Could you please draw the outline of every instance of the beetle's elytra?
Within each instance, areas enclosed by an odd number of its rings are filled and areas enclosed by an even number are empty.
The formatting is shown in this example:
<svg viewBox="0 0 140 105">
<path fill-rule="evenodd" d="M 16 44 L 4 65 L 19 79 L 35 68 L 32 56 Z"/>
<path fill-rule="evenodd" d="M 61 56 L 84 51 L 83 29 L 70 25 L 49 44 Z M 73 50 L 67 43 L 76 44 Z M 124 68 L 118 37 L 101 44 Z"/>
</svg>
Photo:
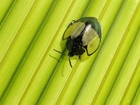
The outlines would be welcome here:
<svg viewBox="0 0 140 105">
<path fill-rule="evenodd" d="M 75 55 L 79 56 L 79 59 L 81 55 L 85 52 L 86 52 L 88 56 L 89 56 L 96 52 L 100 45 L 102 36 L 100 23 L 98 21 L 95 17 L 83 17 L 77 20 L 73 20 L 68 26 L 65 31 L 63 35 L 63 40 L 66 40 L 66 47 L 69 52 L 68 53 L 70 66 L 72 67 L 71 60 L 70 62 L 70 57 L 73 57 Z M 56 50 L 54 50 L 60 53 L 62 53 Z"/>
</svg>

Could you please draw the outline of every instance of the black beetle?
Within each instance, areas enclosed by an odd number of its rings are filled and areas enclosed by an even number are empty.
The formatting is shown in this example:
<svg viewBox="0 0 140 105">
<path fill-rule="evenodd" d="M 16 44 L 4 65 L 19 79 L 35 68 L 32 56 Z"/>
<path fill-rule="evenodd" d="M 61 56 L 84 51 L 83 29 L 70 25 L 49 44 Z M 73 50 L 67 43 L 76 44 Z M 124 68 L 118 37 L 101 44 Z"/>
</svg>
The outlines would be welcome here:
<svg viewBox="0 0 140 105">
<path fill-rule="evenodd" d="M 98 21 L 95 17 L 83 17 L 77 20 L 73 20 L 68 26 L 65 31 L 63 35 L 63 40 L 67 40 L 66 43 L 66 48 L 68 49 L 69 53 L 68 52 L 70 66 L 72 67 L 71 60 L 70 62 L 70 57 L 73 57 L 75 55 L 79 56 L 79 58 L 80 58 L 82 54 L 86 51 L 88 56 L 89 56 L 96 52 L 100 45 L 101 40 L 102 36 L 100 23 Z M 62 54 L 61 52 L 54 49 L 56 51 Z"/>
</svg>

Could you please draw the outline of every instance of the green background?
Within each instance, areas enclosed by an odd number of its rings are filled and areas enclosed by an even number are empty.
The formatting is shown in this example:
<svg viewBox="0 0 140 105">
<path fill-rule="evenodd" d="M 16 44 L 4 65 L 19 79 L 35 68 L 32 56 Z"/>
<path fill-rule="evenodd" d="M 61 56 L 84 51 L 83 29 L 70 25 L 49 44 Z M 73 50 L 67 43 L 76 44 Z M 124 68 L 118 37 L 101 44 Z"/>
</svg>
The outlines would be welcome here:
<svg viewBox="0 0 140 105">
<path fill-rule="evenodd" d="M 0 105 L 36 105 L 34 104 L 43 105 L 96 105 L 140 105 L 140 0 L 0 0 Z M 71 58 L 73 68 L 71 68 L 68 61 L 69 57 L 59 54 L 52 49 L 56 49 L 64 53 L 68 53 L 66 49 L 65 43 L 62 39 L 62 36 L 67 26 L 72 20 L 76 20 L 82 17 L 87 17 L 85 16 L 96 17 L 101 24 L 102 30 L 102 40 L 101 45 L 97 52 L 84 61 L 81 61 L 76 57 Z"/>
</svg>

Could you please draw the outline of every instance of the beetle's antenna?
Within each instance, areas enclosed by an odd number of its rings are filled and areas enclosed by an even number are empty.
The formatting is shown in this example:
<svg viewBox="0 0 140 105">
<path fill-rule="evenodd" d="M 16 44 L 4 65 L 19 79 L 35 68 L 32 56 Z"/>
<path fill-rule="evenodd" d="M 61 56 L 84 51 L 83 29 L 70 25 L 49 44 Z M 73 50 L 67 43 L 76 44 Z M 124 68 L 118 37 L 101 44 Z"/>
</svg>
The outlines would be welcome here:
<svg viewBox="0 0 140 105">
<path fill-rule="evenodd" d="M 55 49 L 52 49 L 55 51 L 63 55 L 67 56 L 68 55 L 64 54 L 61 52 Z"/>
<path fill-rule="evenodd" d="M 72 69 L 71 59 L 70 61 L 70 55 L 69 58 L 69 62 Z"/>
<path fill-rule="evenodd" d="M 63 55 L 67 56 L 69 55 L 64 54 L 61 52 L 55 49 L 52 49 L 55 51 Z M 72 69 L 71 59 L 70 61 L 70 55 L 69 58 L 69 63 Z"/>
</svg>

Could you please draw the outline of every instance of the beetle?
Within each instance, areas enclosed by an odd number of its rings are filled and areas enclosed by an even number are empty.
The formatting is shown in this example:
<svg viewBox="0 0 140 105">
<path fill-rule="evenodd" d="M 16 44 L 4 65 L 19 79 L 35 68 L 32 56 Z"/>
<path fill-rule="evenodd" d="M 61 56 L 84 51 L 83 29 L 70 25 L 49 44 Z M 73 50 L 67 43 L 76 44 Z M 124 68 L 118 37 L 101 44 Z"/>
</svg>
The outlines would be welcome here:
<svg viewBox="0 0 140 105">
<path fill-rule="evenodd" d="M 85 52 L 86 52 L 88 56 L 89 56 L 96 52 L 100 45 L 102 36 L 101 28 L 100 24 L 96 18 L 94 17 L 83 17 L 77 20 L 73 20 L 68 26 L 64 32 L 62 39 L 65 40 L 66 40 L 66 47 L 69 52 L 68 53 L 70 66 L 72 67 L 72 66 L 70 58 L 71 57 L 75 56 L 73 55 L 79 56 L 79 60 L 80 59 L 82 54 Z M 54 49 L 56 51 L 62 54 L 61 52 Z"/>
</svg>

